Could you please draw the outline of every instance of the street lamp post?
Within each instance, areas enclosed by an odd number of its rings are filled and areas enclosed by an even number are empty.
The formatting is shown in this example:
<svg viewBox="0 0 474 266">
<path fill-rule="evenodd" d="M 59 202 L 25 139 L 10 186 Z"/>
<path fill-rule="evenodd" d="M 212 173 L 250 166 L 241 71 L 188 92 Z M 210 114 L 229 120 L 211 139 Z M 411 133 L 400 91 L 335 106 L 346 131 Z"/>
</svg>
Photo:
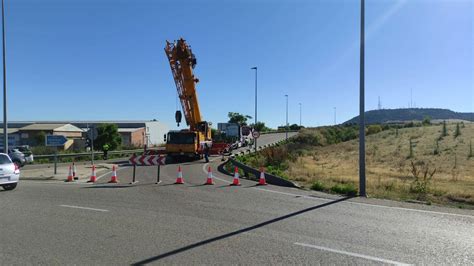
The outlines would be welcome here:
<svg viewBox="0 0 474 266">
<path fill-rule="evenodd" d="M 366 186 L 365 151 L 365 88 L 365 33 L 364 29 L 365 25 L 365 1 L 361 0 L 361 14 L 360 37 L 360 107 L 359 120 L 359 160 L 359 193 L 361 197 L 366 197 Z"/>
<path fill-rule="evenodd" d="M 258 126 L 257 125 L 257 71 L 257 67 L 252 67 L 251 69 L 255 70 L 255 118 L 254 127 Z M 257 140 L 255 137 L 254 142 L 255 152 L 257 152 Z"/>
<path fill-rule="evenodd" d="M 303 104 L 299 103 L 300 111 L 300 123 L 299 124 L 301 128 L 302 125 L 302 105 Z"/>
<path fill-rule="evenodd" d="M 7 110 L 7 94 L 6 75 L 6 59 L 5 55 L 6 55 L 5 49 L 6 51 L 5 44 L 5 29 L 4 8 L 4 0 L 2 0 L 2 27 L 3 59 L 3 129 L 4 133 L 3 136 L 4 152 L 8 154 L 8 131 Z"/>
<path fill-rule="evenodd" d="M 288 122 L 288 95 L 285 95 L 286 99 L 286 140 L 288 140 L 288 129 L 289 131 Z"/>
</svg>

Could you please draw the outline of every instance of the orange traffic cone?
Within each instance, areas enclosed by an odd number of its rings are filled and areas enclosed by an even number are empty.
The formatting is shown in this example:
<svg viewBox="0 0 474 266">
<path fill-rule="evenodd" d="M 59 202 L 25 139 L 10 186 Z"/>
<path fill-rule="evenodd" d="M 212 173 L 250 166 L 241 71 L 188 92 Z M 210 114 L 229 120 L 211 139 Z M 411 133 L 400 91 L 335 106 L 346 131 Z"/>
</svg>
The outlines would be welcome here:
<svg viewBox="0 0 474 266">
<path fill-rule="evenodd" d="M 208 168 L 208 175 L 207 180 L 205 184 L 206 185 L 214 185 L 212 171 L 210 165 Z"/>
<path fill-rule="evenodd" d="M 233 183 L 229 185 L 233 186 L 239 186 L 241 185 L 240 182 L 238 167 L 235 167 L 234 174 L 234 176 Z"/>
<path fill-rule="evenodd" d="M 260 170 L 260 176 L 258 185 L 267 185 L 265 178 L 265 173 L 263 167 L 261 167 Z"/>
<path fill-rule="evenodd" d="M 66 182 L 73 182 L 74 180 L 73 174 L 72 172 L 72 168 L 73 167 L 69 166 L 69 171 Z"/>
<path fill-rule="evenodd" d="M 79 179 L 78 176 L 76 176 L 77 171 L 76 173 L 76 167 L 74 161 L 73 163 L 73 168 L 72 166 L 73 171 L 73 175 L 72 175 L 74 180 L 78 180 Z"/>
<path fill-rule="evenodd" d="M 117 176 L 116 167 L 114 164 L 112 170 L 112 175 L 110 181 L 107 183 L 118 183 Z"/>
<path fill-rule="evenodd" d="M 97 179 L 96 173 L 96 169 L 95 165 L 92 165 L 92 173 L 90 177 L 90 179 L 91 180 L 87 181 L 93 183 L 96 182 L 96 177 Z"/>
<path fill-rule="evenodd" d="M 178 166 L 178 174 L 175 184 L 184 184 L 183 175 L 182 173 L 181 166 Z"/>
</svg>

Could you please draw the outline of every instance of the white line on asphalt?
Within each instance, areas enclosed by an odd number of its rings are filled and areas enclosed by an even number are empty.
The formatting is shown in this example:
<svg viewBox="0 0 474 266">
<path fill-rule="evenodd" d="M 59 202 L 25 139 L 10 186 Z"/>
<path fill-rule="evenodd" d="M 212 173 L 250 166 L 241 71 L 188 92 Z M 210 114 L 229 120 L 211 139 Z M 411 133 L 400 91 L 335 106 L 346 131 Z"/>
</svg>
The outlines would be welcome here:
<svg viewBox="0 0 474 266">
<path fill-rule="evenodd" d="M 103 177 L 107 175 L 112 173 L 114 171 L 110 171 L 106 173 L 105 173 L 98 177 L 97 178 L 96 180 L 98 180 Z M 117 172 L 131 167 L 127 166 L 124 166 L 126 167 L 117 167 L 116 172 L 117 170 Z"/>
<path fill-rule="evenodd" d="M 107 212 L 109 211 L 104 209 L 100 209 L 85 207 L 69 205 L 58 205 L 61 207 L 72 208 L 88 210 L 95 211 L 103 212 Z"/>
<path fill-rule="evenodd" d="M 361 258 L 365 259 L 379 262 L 384 263 L 396 265 L 412 265 L 396 261 L 389 260 L 371 256 L 356 253 L 339 250 L 324 247 L 313 245 L 302 243 L 297 243 L 296 241 L 295 245 L 312 248 L 325 251 L 341 254 L 359 258 Z"/>
<path fill-rule="evenodd" d="M 396 207 L 380 205 L 370 204 L 350 201 L 346 201 L 342 203 L 345 203 L 359 205 L 371 207 L 384 208 L 400 210 L 404 211 L 408 211 L 426 213 L 451 216 L 462 217 L 474 219 L 474 216 L 470 215 L 457 214 L 453 213 L 449 213 L 434 211 L 414 209 L 400 207 Z M 328 199 L 310 196 L 290 193 L 277 191 L 266 189 L 255 187 L 250 187 L 253 189 L 273 193 L 281 194 L 289 196 L 292 196 L 314 200 L 324 201 L 329 202 L 334 200 L 332 199 Z M 226 183 L 233 183 L 231 182 L 214 176 L 215 179 L 222 181 Z M 205 174 L 207 172 L 205 169 L 209 163 L 206 163 L 202 168 Z"/>
<path fill-rule="evenodd" d="M 406 208 L 380 205 L 371 204 L 349 201 L 344 201 L 346 202 L 341 202 L 343 203 L 359 205 L 371 207 L 384 208 L 408 211 L 436 214 L 441 215 L 455 216 L 459 217 L 472 218 L 474 219 L 474 216 L 461 214 L 449 213 L 434 211 L 415 209 Z M 266 189 L 261 188 L 253 187 L 253 189 L 274 193 L 287 195 L 290 196 L 298 196 L 298 197 L 329 202 L 329 201 L 333 201 L 333 199 L 328 199 L 309 196 L 297 194 L 283 192 Z"/>
</svg>

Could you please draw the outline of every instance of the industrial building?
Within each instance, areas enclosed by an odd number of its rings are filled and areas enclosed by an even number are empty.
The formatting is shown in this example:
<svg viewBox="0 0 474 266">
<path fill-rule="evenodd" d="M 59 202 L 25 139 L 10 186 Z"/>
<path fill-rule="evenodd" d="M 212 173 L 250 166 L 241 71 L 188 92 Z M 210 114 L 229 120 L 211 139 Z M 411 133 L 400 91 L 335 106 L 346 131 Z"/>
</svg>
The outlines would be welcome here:
<svg viewBox="0 0 474 266">
<path fill-rule="evenodd" d="M 65 135 L 70 141 L 65 145 L 64 149 L 81 149 L 84 144 L 84 140 L 87 134 L 87 131 L 102 124 L 114 124 L 118 126 L 118 131 L 122 138 L 122 146 L 127 147 L 142 147 L 146 144 L 149 148 L 164 143 L 164 136 L 169 130 L 168 126 L 156 120 L 146 121 L 118 121 L 109 120 L 105 121 L 16 121 L 8 123 L 9 145 L 13 146 L 22 145 L 27 145 L 34 146 L 43 144 L 38 142 L 38 134 Z M 3 130 L 0 130 L 0 137 L 3 137 Z"/>
</svg>

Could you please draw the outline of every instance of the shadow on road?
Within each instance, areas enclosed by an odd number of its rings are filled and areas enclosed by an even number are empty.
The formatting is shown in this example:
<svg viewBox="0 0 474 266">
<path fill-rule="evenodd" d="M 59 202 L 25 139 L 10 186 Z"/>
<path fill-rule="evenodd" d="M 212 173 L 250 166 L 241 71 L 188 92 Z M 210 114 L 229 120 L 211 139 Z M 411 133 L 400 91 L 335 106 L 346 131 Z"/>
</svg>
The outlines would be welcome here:
<svg viewBox="0 0 474 266">
<path fill-rule="evenodd" d="M 353 197 L 345 197 L 343 198 L 311 207 L 298 211 L 282 216 L 248 227 L 231 232 L 226 234 L 211 238 L 186 246 L 152 257 L 134 263 L 131 265 L 141 265 L 151 263 L 189 250 L 205 245 L 227 238 L 250 231 L 287 219 L 292 217 L 321 208 L 347 200 Z"/>
</svg>

